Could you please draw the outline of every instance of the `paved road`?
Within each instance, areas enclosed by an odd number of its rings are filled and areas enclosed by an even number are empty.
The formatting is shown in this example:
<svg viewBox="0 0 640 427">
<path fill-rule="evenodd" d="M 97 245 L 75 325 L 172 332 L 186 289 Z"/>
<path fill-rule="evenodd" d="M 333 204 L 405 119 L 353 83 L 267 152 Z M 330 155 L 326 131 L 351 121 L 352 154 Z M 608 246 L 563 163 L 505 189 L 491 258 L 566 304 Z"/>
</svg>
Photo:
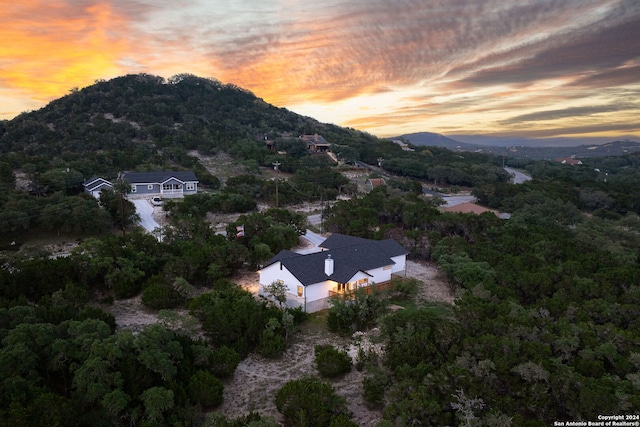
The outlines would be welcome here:
<svg viewBox="0 0 640 427">
<path fill-rule="evenodd" d="M 134 199 L 130 200 L 135 204 L 137 213 L 140 217 L 139 224 L 148 231 L 151 232 L 155 229 L 161 226 L 154 220 L 152 216 L 154 208 L 146 199 Z"/>
<path fill-rule="evenodd" d="M 323 236 L 313 232 L 307 229 L 305 234 L 300 236 L 309 242 L 311 246 L 300 249 L 296 249 L 295 252 L 302 254 L 306 254 L 320 252 L 321 248 L 317 246 L 327 238 Z"/>
<path fill-rule="evenodd" d="M 476 196 L 466 195 L 460 195 L 456 196 L 443 196 L 442 198 L 445 202 L 444 208 L 445 207 L 450 207 L 458 205 L 464 203 L 472 202 L 476 202 L 478 200 L 474 197 Z"/>
<path fill-rule="evenodd" d="M 532 179 L 531 177 L 514 169 L 506 167 L 503 169 L 513 176 L 513 183 L 516 184 L 520 184 Z"/>
<path fill-rule="evenodd" d="M 305 234 L 302 237 L 304 238 L 316 246 L 317 246 L 323 242 L 327 238 L 323 236 L 308 229 L 307 229 Z"/>
<path fill-rule="evenodd" d="M 314 225 L 320 225 L 321 223 L 321 214 L 314 214 L 308 216 L 308 220 L 309 224 Z"/>
</svg>

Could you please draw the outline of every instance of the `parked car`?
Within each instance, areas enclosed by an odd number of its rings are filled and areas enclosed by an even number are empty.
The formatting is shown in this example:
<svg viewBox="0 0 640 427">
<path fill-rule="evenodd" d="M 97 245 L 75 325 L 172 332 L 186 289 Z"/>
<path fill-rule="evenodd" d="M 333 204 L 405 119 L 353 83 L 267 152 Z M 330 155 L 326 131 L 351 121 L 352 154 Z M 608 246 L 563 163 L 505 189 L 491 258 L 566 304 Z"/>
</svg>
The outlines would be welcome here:
<svg viewBox="0 0 640 427">
<path fill-rule="evenodd" d="M 163 201 L 162 200 L 159 196 L 154 196 L 153 198 L 152 196 L 151 202 L 153 205 L 158 206 L 162 205 Z"/>
</svg>

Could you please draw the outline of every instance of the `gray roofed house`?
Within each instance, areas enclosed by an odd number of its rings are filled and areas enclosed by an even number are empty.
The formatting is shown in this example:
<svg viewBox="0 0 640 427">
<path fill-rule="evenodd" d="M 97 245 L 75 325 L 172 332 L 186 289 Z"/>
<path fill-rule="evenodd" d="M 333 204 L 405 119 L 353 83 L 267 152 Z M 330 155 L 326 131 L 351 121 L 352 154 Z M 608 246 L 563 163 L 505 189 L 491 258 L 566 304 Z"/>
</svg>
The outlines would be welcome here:
<svg viewBox="0 0 640 427">
<path fill-rule="evenodd" d="M 144 196 L 159 196 L 169 198 L 178 198 L 197 193 L 198 185 L 199 182 L 193 171 L 158 171 L 154 172 L 129 172 L 122 174 L 122 179 L 128 182 L 131 186 L 131 192 L 129 197 Z M 113 188 L 113 184 L 102 178 L 94 177 L 84 183 L 85 192 L 92 194 L 98 198 L 100 189 L 107 187 Z"/>
<path fill-rule="evenodd" d="M 184 197 L 185 195 L 196 194 L 199 181 L 192 171 L 159 171 L 155 172 L 126 172 L 121 177 L 131 185 L 131 196 L 140 195 L 156 195 L 169 198 Z"/>
<path fill-rule="evenodd" d="M 378 241 L 343 235 L 334 233 L 320 245 L 324 251 L 308 254 L 300 254 L 286 250 L 273 257 L 260 272 L 260 284 L 264 286 L 279 281 L 287 285 L 290 306 L 302 306 L 309 312 L 327 308 L 330 294 L 352 291 L 359 287 L 365 287 L 390 281 L 392 275 L 405 271 L 407 250 L 391 239 Z"/>
<path fill-rule="evenodd" d="M 91 195 L 96 198 L 99 198 L 101 190 L 106 188 L 111 190 L 113 187 L 112 183 L 102 178 L 98 177 L 93 177 L 83 182 L 83 187 L 85 192 Z"/>
</svg>

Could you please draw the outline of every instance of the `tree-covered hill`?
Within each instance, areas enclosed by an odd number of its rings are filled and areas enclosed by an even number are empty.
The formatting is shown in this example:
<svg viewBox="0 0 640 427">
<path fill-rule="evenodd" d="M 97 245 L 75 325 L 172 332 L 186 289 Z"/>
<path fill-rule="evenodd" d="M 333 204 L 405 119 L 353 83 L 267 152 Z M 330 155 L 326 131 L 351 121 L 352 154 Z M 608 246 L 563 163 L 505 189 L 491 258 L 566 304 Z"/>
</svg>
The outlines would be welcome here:
<svg viewBox="0 0 640 427">
<path fill-rule="evenodd" d="M 206 152 L 229 149 L 240 141 L 259 141 L 289 133 L 295 136 L 307 133 L 320 133 L 333 143 L 346 141 L 359 146 L 361 152 L 366 152 L 362 147 L 378 142 L 377 138 L 361 132 L 323 123 L 268 104 L 244 89 L 217 81 L 184 74 L 167 79 L 145 74 L 121 76 L 108 81 L 98 81 L 93 85 L 79 90 L 75 89 L 69 94 L 36 111 L 24 113 L 12 120 L 0 122 L 0 152 L 18 168 L 26 163 L 36 164 L 46 159 L 51 160 L 56 158 L 73 163 L 74 168 L 84 173 L 108 173 L 117 170 L 133 169 L 144 163 L 161 163 L 165 157 L 190 168 L 184 156 L 184 150 L 196 149 Z"/>
<path fill-rule="evenodd" d="M 121 171 L 194 170 L 202 188 L 217 190 L 226 179 L 200 161 L 200 157 L 222 154 L 236 165 L 236 173 L 248 173 L 258 177 L 252 185 L 259 188 L 250 204 L 246 203 L 247 192 L 240 198 L 228 193 L 208 201 L 218 206 L 222 196 L 229 200 L 237 212 L 245 212 L 258 202 L 274 204 L 271 198 L 275 191 L 272 180 L 260 176 L 259 166 L 270 167 L 277 162 L 281 172 L 290 174 L 287 184 L 279 189 L 279 201 L 284 205 L 301 201 L 334 199 L 339 193 L 353 193 L 353 187 L 329 165 L 328 158 L 313 155 L 297 136 L 319 133 L 330 145 L 330 150 L 344 163 L 383 164 L 379 172 L 404 177 L 400 184 L 421 193 L 421 183 L 427 182 L 441 186 L 473 186 L 495 182 L 506 182 L 510 176 L 500 167 L 501 160 L 486 154 L 467 153 L 463 156 L 443 148 L 434 147 L 405 151 L 397 144 L 357 130 L 327 124 L 269 104 L 243 89 L 214 80 L 183 74 L 168 79 L 146 74 L 121 76 L 74 91 L 39 110 L 22 114 L 12 120 L 0 122 L 0 187 L 6 191 L 0 192 L 0 234 L 13 233 L 5 243 L 15 241 L 16 233 L 36 227 L 61 232 L 104 232 L 109 226 L 109 218 L 96 212 L 96 204 L 76 198 L 82 191 L 82 182 L 94 176 L 114 180 Z M 112 216 L 126 216 L 115 198 L 110 209 Z M 98 224 L 86 218 L 98 219 Z"/>
</svg>

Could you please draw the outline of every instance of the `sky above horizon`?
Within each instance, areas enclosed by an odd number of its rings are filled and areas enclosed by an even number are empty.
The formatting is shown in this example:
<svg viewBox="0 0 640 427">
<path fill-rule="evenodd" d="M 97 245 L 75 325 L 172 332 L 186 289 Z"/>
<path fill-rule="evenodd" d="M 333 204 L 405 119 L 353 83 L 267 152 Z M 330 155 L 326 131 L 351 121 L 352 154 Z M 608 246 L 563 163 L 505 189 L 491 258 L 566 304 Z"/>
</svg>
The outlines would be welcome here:
<svg viewBox="0 0 640 427">
<path fill-rule="evenodd" d="M 41 0 L 0 4 L 0 119 L 10 119 L 25 111 L 38 109 L 72 90 L 125 74 L 146 73 L 167 77 L 183 73 L 213 78 L 248 89 L 267 102 L 319 120 L 387 136 L 424 131 L 446 134 L 477 134 L 505 137 L 540 138 L 567 137 L 640 137 L 640 0 L 339 0 Z"/>
</svg>

